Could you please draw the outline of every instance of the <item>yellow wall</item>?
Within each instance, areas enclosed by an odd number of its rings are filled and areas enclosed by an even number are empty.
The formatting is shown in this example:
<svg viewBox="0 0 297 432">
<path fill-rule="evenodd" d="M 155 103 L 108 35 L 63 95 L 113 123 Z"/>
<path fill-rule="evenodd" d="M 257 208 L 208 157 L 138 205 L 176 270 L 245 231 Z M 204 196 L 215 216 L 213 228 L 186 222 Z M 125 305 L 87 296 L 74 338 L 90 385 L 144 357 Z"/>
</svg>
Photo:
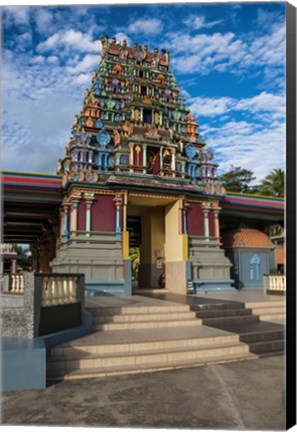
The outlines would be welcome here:
<svg viewBox="0 0 297 432">
<path fill-rule="evenodd" d="M 151 223 L 150 214 L 146 213 L 142 215 L 141 220 L 141 239 L 140 254 L 140 258 L 141 264 L 146 264 L 150 263 L 151 252 Z"/>
<path fill-rule="evenodd" d="M 173 262 L 180 261 L 184 260 L 184 236 L 181 232 L 181 200 L 174 203 L 166 206 L 165 211 L 165 258 L 166 262 Z"/>
<path fill-rule="evenodd" d="M 151 213 L 151 234 L 152 238 L 151 243 L 151 259 L 154 263 L 157 257 L 157 251 L 159 251 L 163 256 L 164 252 L 165 233 L 164 218 L 164 214 L 163 210 L 161 211 Z"/>
<path fill-rule="evenodd" d="M 164 250 L 165 231 L 164 224 L 164 213 L 162 208 L 161 210 L 148 212 L 142 215 L 141 225 L 142 227 L 142 242 L 140 250 L 141 259 L 141 263 L 144 264 L 155 263 L 156 259 L 156 252 L 159 250 L 162 254 Z"/>
</svg>

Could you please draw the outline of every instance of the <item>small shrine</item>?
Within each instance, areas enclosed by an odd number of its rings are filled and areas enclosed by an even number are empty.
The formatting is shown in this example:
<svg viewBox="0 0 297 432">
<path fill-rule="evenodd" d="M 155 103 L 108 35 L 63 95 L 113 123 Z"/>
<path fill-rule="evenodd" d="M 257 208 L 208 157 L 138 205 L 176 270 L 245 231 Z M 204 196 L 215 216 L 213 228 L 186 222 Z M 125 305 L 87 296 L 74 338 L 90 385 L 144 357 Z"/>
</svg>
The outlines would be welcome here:
<svg viewBox="0 0 297 432">
<path fill-rule="evenodd" d="M 214 155 L 199 132 L 199 125 L 187 105 L 175 78 L 170 69 L 170 55 L 168 51 L 156 48 L 152 51 L 135 43 L 133 47 L 128 47 L 126 41 L 118 43 L 115 38 L 101 36 L 102 52 L 98 69 L 93 74 L 90 87 L 85 91 L 82 110 L 74 118 L 69 141 L 63 158 L 58 161 L 57 172 L 63 176 L 64 199 L 61 210 L 61 227 L 59 247 L 52 265 L 53 271 L 84 272 L 90 290 L 131 294 L 131 269 L 130 250 L 131 246 L 139 248 L 139 259 L 138 288 L 156 288 L 162 285 L 175 292 L 186 293 L 188 280 L 203 279 L 205 286 L 213 290 L 219 280 L 219 289 L 231 289 L 229 276 L 231 264 L 220 247 L 219 238 L 219 222 L 220 200 L 226 191 L 218 182 L 216 173 L 218 165 L 214 161 Z"/>
</svg>

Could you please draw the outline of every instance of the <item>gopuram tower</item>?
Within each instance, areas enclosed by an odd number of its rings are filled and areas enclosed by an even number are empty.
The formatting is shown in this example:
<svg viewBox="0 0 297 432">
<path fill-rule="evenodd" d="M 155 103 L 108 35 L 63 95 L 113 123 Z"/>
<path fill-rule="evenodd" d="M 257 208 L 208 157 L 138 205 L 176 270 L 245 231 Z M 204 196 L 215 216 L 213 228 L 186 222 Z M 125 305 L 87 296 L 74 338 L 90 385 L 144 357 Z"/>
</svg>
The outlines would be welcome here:
<svg viewBox="0 0 297 432">
<path fill-rule="evenodd" d="M 204 291 L 231 289 L 230 270 L 231 265 L 220 246 L 219 215 L 221 198 L 225 191 L 216 179 L 217 164 L 213 163 L 213 152 L 207 149 L 206 143 L 199 133 L 199 127 L 186 104 L 170 68 L 170 56 L 166 50 L 149 52 L 147 46 L 135 45 L 129 48 L 125 41 L 121 44 L 102 35 L 102 53 L 98 70 L 93 73 L 91 88 L 85 91 L 82 112 L 74 117 L 70 140 L 65 149 L 64 159 L 59 159 L 57 172 L 63 175 L 63 189 L 64 197 L 61 210 L 61 230 L 57 255 L 51 265 L 54 272 L 85 272 L 87 289 L 114 294 L 131 295 L 131 272 L 130 247 L 139 248 L 138 288 L 156 288 L 165 286 L 170 292 L 186 293 L 188 281 L 194 280 L 195 286 Z"/>
</svg>

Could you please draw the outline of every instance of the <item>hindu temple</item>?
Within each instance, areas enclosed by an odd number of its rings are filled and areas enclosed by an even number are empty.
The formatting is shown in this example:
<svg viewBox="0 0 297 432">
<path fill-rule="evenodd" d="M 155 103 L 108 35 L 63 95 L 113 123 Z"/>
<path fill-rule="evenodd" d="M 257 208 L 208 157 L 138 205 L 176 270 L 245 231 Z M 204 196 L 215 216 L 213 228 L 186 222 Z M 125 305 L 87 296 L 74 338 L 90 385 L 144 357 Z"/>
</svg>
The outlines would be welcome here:
<svg viewBox="0 0 297 432">
<path fill-rule="evenodd" d="M 218 182 L 216 173 L 218 165 L 214 161 L 214 155 L 199 132 L 199 126 L 187 105 L 175 78 L 170 69 L 170 54 L 165 50 L 149 51 L 147 45 L 128 47 L 126 42 L 118 43 L 115 38 L 109 40 L 108 36 L 101 36 L 102 53 L 98 70 L 93 73 L 91 87 L 85 90 L 82 111 L 75 116 L 64 158 L 58 161 L 57 173 L 63 176 L 63 200 L 61 210 L 61 238 L 56 257 L 51 264 L 54 272 L 81 272 L 85 274 L 87 287 L 117 293 L 131 294 L 131 263 L 129 253 L 130 247 L 139 248 L 138 288 L 153 288 L 163 286 L 175 292 L 186 292 L 187 281 L 197 279 L 209 290 L 217 288 L 231 289 L 230 269 L 231 264 L 220 247 L 220 234 L 219 223 L 220 201 L 225 192 L 223 187 Z"/>
</svg>

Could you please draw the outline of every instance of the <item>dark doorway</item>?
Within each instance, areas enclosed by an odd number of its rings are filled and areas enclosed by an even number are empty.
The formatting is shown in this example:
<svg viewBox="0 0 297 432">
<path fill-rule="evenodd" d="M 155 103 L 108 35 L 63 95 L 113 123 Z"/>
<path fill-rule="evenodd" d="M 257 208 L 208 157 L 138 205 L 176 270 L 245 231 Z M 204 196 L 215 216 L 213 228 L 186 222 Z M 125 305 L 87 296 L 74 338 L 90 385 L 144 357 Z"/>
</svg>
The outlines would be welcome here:
<svg viewBox="0 0 297 432">
<path fill-rule="evenodd" d="M 143 119 L 144 123 L 151 124 L 152 124 L 153 121 L 152 116 L 152 110 L 144 109 L 143 112 Z"/>
<path fill-rule="evenodd" d="M 159 148 L 155 147 L 148 147 L 147 150 L 147 173 L 156 175 L 159 174 L 160 170 L 160 152 Z"/>
</svg>

